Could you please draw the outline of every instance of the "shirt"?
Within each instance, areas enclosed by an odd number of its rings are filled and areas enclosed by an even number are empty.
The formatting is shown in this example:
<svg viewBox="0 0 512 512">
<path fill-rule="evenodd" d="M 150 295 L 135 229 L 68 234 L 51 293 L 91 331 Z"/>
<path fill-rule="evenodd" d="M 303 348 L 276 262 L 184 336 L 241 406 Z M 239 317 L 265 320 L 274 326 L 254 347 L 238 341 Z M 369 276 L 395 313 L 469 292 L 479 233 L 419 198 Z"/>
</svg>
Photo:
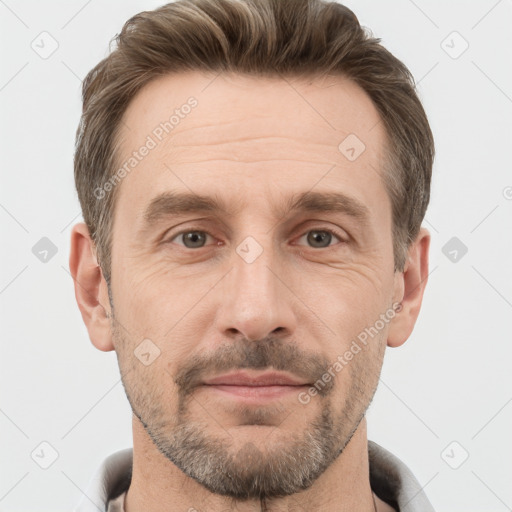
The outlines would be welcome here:
<svg viewBox="0 0 512 512">
<path fill-rule="evenodd" d="M 372 490 L 377 497 L 378 510 L 385 512 L 389 510 L 395 510 L 399 512 L 435 512 L 421 486 L 408 467 L 397 457 L 373 441 L 368 441 L 368 448 L 370 475 L 370 483 Z M 90 481 L 79 503 L 73 512 L 124 512 L 124 500 L 130 484 L 133 458 L 133 448 L 127 448 L 111 455 L 105 459 Z"/>
</svg>

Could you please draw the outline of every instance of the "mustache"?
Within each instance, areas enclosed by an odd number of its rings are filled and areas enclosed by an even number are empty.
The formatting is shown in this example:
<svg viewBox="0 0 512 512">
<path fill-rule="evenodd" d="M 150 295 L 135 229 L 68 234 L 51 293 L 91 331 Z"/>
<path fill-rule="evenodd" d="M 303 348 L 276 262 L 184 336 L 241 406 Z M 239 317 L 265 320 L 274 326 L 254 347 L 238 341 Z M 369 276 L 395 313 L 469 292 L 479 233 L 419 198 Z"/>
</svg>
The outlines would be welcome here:
<svg viewBox="0 0 512 512">
<path fill-rule="evenodd" d="M 297 345 L 275 337 L 268 337 L 263 340 L 253 341 L 245 339 L 221 346 L 212 353 L 206 354 L 198 354 L 192 357 L 189 362 L 178 371 L 174 382 L 178 386 L 180 394 L 184 397 L 193 392 L 207 377 L 236 370 L 247 369 L 261 370 L 270 369 L 289 372 L 305 380 L 312 385 L 328 372 L 329 362 L 326 357 L 302 349 Z M 334 380 L 330 378 L 328 382 L 324 382 L 317 394 L 325 396 L 330 393 L 334 385 Z"/>
</svg>

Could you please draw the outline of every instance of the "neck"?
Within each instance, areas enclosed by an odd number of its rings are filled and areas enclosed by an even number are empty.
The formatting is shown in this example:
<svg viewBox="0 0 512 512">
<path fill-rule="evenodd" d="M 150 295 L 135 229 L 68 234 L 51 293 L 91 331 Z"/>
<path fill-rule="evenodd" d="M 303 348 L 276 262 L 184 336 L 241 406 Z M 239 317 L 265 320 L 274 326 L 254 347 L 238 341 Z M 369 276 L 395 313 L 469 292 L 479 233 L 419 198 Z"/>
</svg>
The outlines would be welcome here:
<svg viewBox="0 0 512 512">
<path fill-rule="evenodd" d="M 295 495 L 267 500 L 236 501 L 231 498 L 214 494 L 189 477 L 158 451 L 137 418 L 133 415 L 133 464 L 131 484 L 126 496 L 125 505 L 125 512 L 161 512 L 172 510 L 211 512 L 223 511 L 252 512 L 279 512 L 303 510 L 329 512 L 374 512 L 374 504 L 370 487 L 366 421 L 364 417 L 348 444 L 338 458 L 315 482 L 310 488 Z"/>
</svg>

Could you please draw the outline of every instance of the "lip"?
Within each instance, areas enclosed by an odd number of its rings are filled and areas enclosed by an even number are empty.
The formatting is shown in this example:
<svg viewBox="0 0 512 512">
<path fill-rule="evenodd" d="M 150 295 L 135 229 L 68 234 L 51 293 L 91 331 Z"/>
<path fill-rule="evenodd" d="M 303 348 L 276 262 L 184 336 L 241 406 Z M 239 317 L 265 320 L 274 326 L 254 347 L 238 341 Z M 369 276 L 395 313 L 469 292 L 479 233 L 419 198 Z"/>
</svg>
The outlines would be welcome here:
<svg viewBox="0 0 512 512">
<path fill-rule="evenodd" d="M 203 381 L 203 387 L 209 390 L 220 393 L 224 396 L 229 396 L 236 399 L 242 400 L 247 403 L 259 403 L 284 397 L 292 393 L 296 393 L 301 389 L 310 384 L 286 374 L 278 372 L 268 372 L 257 374 L 253 374 L 238 371 L 234 373 L 219 376 Z"/>
<path fill-rule="evenodd" d="M 267 372 L 256 374 L 252 374 L 242 371 L 232 373 L 215 377 L 204 381 L 202 384 L 212 386 L 225 386 L 248 387 L 266 387 L 283 386 L 300 387 L 308 385 L 310 383 L 298 379 L 284 373 L 278 372 Z"/>
</svg>

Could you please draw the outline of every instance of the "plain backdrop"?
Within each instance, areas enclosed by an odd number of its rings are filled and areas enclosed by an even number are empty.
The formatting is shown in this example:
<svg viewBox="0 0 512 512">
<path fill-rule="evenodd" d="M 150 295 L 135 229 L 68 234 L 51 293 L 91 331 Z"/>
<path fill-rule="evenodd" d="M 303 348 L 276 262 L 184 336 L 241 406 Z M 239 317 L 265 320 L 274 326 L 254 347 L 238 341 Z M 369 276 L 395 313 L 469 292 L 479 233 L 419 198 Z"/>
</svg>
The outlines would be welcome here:
<svg viewBox="0 0 512 512">
<path fill-rule="evenodd" d="M 401 0 L 352 0 L 346 3 L 366 26 L 413 72 L 434 133 L 437 151 L 430 204 L 424 224 L 432 234 L 430 277 L 416 330 L 404 346 L 387 351 L 380 386 L 368 413 L 369 437 L 399 456 L 413 471 L 438 512 L 499 512 L 512 509 L 512 390 L 510 321 L 512 317 L 512 70 L 512 3 L 508 0 L 451 1 Z M 82 219 L 74 187 L 72 165 L 75 131 L 79 120 L 81 79 L 108 51 L 109 42 L 131 15 L 162 5 L 152 0 L 0 1 L 1 64 L 0 69 L 1 188 L 0 193 L 1 264 L 0 271 L 1 342 L 0 401 L 0 511 L 72 511 L 102 460 L 114 451 L 131 446 L 131 412 L 120 380 L 115 353 L 102 353 L 92 346 L 75 302 L 73 284 L 68 270 L 69 238 L 72 225 Z M 38 247 L 50 247 L 46 261 L 41 261 Z M 51 55 L 41 55 L 41 38 L 46 38 L 44 46 Z"/>
</svg>

